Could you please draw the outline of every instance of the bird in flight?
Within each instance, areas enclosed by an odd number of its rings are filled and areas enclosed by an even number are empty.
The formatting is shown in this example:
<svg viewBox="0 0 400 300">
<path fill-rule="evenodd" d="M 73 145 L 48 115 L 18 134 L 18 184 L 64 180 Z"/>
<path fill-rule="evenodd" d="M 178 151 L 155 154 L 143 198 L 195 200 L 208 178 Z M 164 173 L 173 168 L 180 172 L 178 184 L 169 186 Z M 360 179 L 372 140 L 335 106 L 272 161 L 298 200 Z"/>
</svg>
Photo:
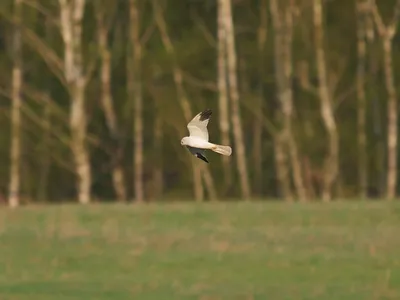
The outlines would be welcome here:
<svg viewBox="0 0 400 300">
<path fill-rule="evenodd" d="M 205 150 L 211 150 L 222 155 L 229 156 L 232 154 L 232 150 L 230 146 L 219 145 L 209 142 L 209 136 L 207 126 L 212 113 L 211 109 L 207 109 L 202 112 L 197 114 L 188 124 L 187 127 L 189 131 L 189 136 L 183 137 L 181 141 L 181 145 L 186 146 L 189 151 L 196 157 L 208 163 L 210 163 L 205 156 Z"/>
</svg>

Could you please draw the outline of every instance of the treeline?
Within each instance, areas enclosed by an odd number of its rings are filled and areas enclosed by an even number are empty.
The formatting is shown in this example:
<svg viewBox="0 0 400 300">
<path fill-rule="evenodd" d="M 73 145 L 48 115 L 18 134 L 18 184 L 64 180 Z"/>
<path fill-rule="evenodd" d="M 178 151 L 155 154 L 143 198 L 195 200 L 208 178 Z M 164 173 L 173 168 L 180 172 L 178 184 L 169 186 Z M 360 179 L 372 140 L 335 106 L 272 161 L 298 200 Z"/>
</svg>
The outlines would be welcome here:
<svg viewBox="0 0 400 300">
<path fill-rule="evenodd" d="M 394 199 L 398 190 L 398 94 L 400 58 L 399 35 L 400 0 L 341 0 L 333 1 L 311 0 L 184 0 L 1 0 L 0 8 L 0 198 L 14 206 L 24 202 L 64 201 L 69 200 L 85 203 L 93 201 L 147 201 L 175 199 L 214 200 L 229 198 L 248 200 L 259 198 L 278 198 L 288 201 L 302 201 L 376 197 Z M 195 158 L 179 143 L 187 133 L 186 123 L 196 114 L 207 108 L 214 110 L 209 127 L 211 141 L 233 146 L 233 155 L 228 158 L 208 153 L 209 165 Z"/>
</svg>

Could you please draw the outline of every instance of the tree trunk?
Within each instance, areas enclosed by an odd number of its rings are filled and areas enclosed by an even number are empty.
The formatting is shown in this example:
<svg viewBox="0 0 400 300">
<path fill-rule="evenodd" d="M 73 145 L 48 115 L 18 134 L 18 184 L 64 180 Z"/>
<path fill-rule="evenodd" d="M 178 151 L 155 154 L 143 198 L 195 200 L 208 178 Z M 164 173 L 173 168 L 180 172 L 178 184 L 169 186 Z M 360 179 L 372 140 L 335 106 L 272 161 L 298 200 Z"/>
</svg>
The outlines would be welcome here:
<svg viewBox="0 0 400 300">
<path fill-rule="evenodd" d="M 366 119 L 366 111 L 367 107 L 366 103 L 365 86 L 365 78 L 366 62 L 367 58 L 366 54 L 366 11 L 368 3 L 364 0 L 357 0 L 356 4 L 357 24 L 357 58 L 358 56 L 357 65 L 357 97 L 358 101 L 357 118 L 358 156 L 358 174 L 359 196 L 360 198 L 365 199 L 367 196 L 368 179 L 367 150 Z"/>
<path fill-rule="evenodd" d="M 101 79 L 101 102 L 106 122 L 111 138 L 119 143 L 120 135 L 117 123 L 117 117 L 113 105 L 114 102 L 111 90 L 111 57 L 107 39 L 108 33 L 108 29 L 104 19 L 104 12 L 98 12 L 98 37 L 101 60 L 101 69 L 100 73 Z M 113 162 L 112 171 L 112 177 L 115 193 L 118 201 L 126 201 L 127 197 L 124 172 L 120 160 Z"/>
<path fill-rule="evenodd" d="M 132 79 L 133 90 L 130 95 L 132 96 L 134 104 L 134 135 L 133 139 L 134 145 L 134 182 L 135 198 L 137 202 L 144 202 L 143 171 L 143 119 L 142 110 L 143 103 L 141 81 L 141 67 L 142 53 L 140 37 L 140 22 L 139 20 L 138 1 L 134 0 L 130 0 L 130 30 L 132 53 L 132 61 L 129 69 L 132 75 L 128 77 Z"/>
<path fill-rule="evenodd" d="M 10 158 L 11 162 L 10 171 L 9 196 L 8 203 L 10 207 L 17 207 L 20 202 L 20 184 L 21 176 L 20 172 L 21 164 L 21 111 L 22 101 L 21 97 L 22 77 L 22 55 L 21 26 L 21 0 L 14 0 L 14 22 L 15 20 L 13 39 L 13 59 L 12 82 L 12 97 L 11 120 L 11 141 Z"/>
<path fill-rule="evenodd" d="M 366 87 L 372 100 L 372 115 L 373 135 L 374 145 L 373 149 L 374 165 L 374 170 L 370 174 L 371 180 L 374 184 L 373 186 L 374 190 L 372 191 L 376 197 L 383 197 L 386 193 L 386 171 L 385 173 L 386 166 L 385 157 L 386 147 L 382 129 L 383 125 L 381 113 L 382 108 L 381 105 L 381 100 L 375 87 L 373 84 L 368 84 Z M 379 68 L 379 62 L 376 58 L 376 54 L 372 49 L 376 39 L 374 19 L 373 14 L 370 13 L 371 9 L 371 1 L 368 0 L 368 13 L 366 13 L 366 35 L 370 51 L 368 51 L 368 77 L 373 78 L 376 76 Z"/>
<path fill-rule="evenodd" d="M 87 133 L 87 122 L 85 108 L 85 97 L 86 79 L 83 73 L 82 48 L 81 42 L 82 34 L 82 20 L 84 12 L 85 0 L 74 0 L 70 1 L 64 0 L 59 0 L 61 15 L 61 28 L 64 45 L 64 73 L 68 87 L 71 99 L 70 126 L 71 132 L 72 152 L 74 157 L 77 177 L 77 189 L 78 199 L 81 204 L 86 204 L 90 202 L 91 198 L 91 170 L 89 154 L 86 143 Z"/>
<path fill-rule="evenodd" d="M 189 122 L 193 117 L 189 100 L 188 100 L 183 86 L 182 77 L 182 72 L 177 62 L 174 48 L 171 40 L 168 34 L 167 27 L 164 17 L 161 10 L 160 3 L 158 0 L 153 0 L 153 6 L 155 13 L 155 17 L 158 28 L 160 32 L 163 44 L 167 52 L 170 56 L 172 60 L 173 76 L 177 91 L 178 99 L 184 115 L 186 122 Z M 216 192 L 213 184 L 210 184 L 213 180 L 208 166 L 199 165 L 200 162 L 192 160 L 193 180 L 194 194 L 196 201 L 203 201 L 204 197 L 204 192 L 201 178 L 203 178 L 206 184 L 206 188 L 208 189 L 208 194 L 211 200 L 215 200 Z"/>
<path fill-rule="evenodd" d="M 44 105 L 43 112 L 43 130 L 41 156 L 41 168 L 39 172 L 38 186 L 37 193 L 37 200 L 45 202 L 48 200 L 48 186 L 50 167 L 50 152 L 49 154 L 50 149 L 49 144 L 50 146 L 51 132 L 51 109 L 50 104 L 48 98 Z"/>
<path fill-rule="evenodd" d="M 387 137 L 387 163 L 388 165 L 387 174 L 386 196 L 390 201 L 396 197 L 397 175 L 397 146 L 398 142 L 397 137 L 398 132 L 397 125 L 398 116 L 397 107 L 397 94 L 393 72 L 392 51 L 392 42 L 396 33 L 398 21 L 400 14 L 400 0 L 398 0 L 394 9 L 394 16 L 391 23 L 387 26 L 385 25 L 379 12 L 375 1 L 372 2 L 372 12 L 378 32 L 382 41 L 383 53 L 383 64 L 385 76 L 385 83 L 388 96 L 387 115 L 388 122 Z"/>
<path fill-rule="evenodd" d="M 159 199 L 162 196 L 164 187 L 163 174 L 163 163 L 162 159 L 163 153 L 163 132 L 162 128 L 163 124 L 161 118 L 156 115 L 154 122 L 154 151 L 156 151 L 156 163 L 154 164 L 153 175 L 153 193 L 155 199 Z"/>
<path fill-rule="evenodd" d="M 52 113 L 51 102 L 50 97 L 51 89 L 49 86 L 44 93 L 43 102 L 43 133 L 41 142 L 42 146 L 41 151 L 41 156 L 40 160 L 41 168 L 38 175 L 38 183 L 37 194 L 36 196 L 39 201 L 44 202 L 48 202 L 48 195 L 49 177 L 51 164 L 50 153 L 51 132 L 52 118 Z M 46 18 L 46 40 L 52 40 L 53 36 L 52 31 L 52 27 L 49 18 Z"/>
<path fill-rule="evenodd" d="M 205 187 L 207 192 L 208 192 L 208 196 L 210 200 L 210 201 L 214 201 L 218 200 L 217 194 L 213 179 L 211 175 L 211 173 L 207 167 L 204 164 L 200 167 L 204 170 L 202 170 L 202 174 L 204 182 Z"/>
<path fill-rule="evenodd" d="M 218 0 L 218 84 L 219 106 L 219 124 L 221 135 L 221 143 L 224 145 L 230 145 L 230 139 L 229 132 L 230 128 L 229 115 L 228 94 L 227 79 L 227 68 L 226 29 L 223 12 L 223 0 Z M 224 174 L 224 193 L 229 189 L 232 181 L 232 176 L 231 165 L 228 157 L 222 155 L 222 159 Z"/>
<path fill-rule="evenodd" d="M 231 4 L 231 0 L 222 1 L 224 16 L 224 20 L 226 32 L 227 59 L 229 86 L 229 94 L 231 101 L 231 118 L 236 149 L 236 155 L 242 196 L 244 200 L 250 200 L 251 194 L 246 159 L 245 146 L 242 129 L 240 113 L 240 109 L 239 94 L 237 80 L 237 62 L 235 46 L 233 18 Z"/>
<path fill-rule="evenodd" d="M 330 201 L 332 197 L 332 192 L 333 186 L 337 178 L 338 174 L 339 144 L 337 128 L 332 105 L 332 101 L 328 85 L 327 70 L 325 58 L 324 41 L 324 34 L 322 18 L 322 7 L 321 0 L 313 0 L 313 12 L 314 28 L 316 59 L 318 79 L 318 90 L 321 104 L 320 106 L 322 118 L 328 135 L 328 153 L 325 160 L 324 171 L 324 178 L 322 190 L 322 197 L 323 201 Z"/>
<path fill-rule="evenodd" d="M 259 93 L 259 97 L 257 99 L 256 109 L 260 110 L 262 112 L 263 108 L 264 96 L 265 98 L 264 89 L 264 81 L 266 76 L 265 67 L 265 47 L 267 35 L 267 0 L 262 0 L 261 4 L 260 15 L 260 22 L 257 34 L 258 56 Z M 262 166 L 263 160 L 262 143 L 263 127 L 262 122 L 258 117 L 254 121 L 253 159 L 254 166 L 254 178 L 253 185 L 255 194 L 256 193 L 260 196 L 262 196 Z"/>
<path fill-rule="evenodd" d="M 398 114 L 397 109 L 397 95 L 392 67 L 392 38 L 386 35 L 383 39 L 384 62 L 385 82 L 388 95 L 388 105 L 387 109 L 388 117 L 388 129 L 387 133 L 388 137 L 387 146 L 387 162 L 388 166 L 387 175 L 387 190 L 386 195 L 388 199 L 392 199 L 396 197 L 397 173 L 397 147 L 398 141 L 397 136 L 398 132 L 397 125 Z"/>
<path fill-rule="evenodd" d="M 277 133 L 274 142 L 275 164 L 279 189 L 278 196 L 283 198 L 284 200 L 289 202 L 293 201 L 293 197 L 291 189 L 290 178 L 289 172 L 287 155 L 285 149 L 284 151 L 285 146 L 284 139 L 281 133 Z"/>
<path fill-rule="evenodd" d="M 292 123 L 293 113 L 293 102 L 292 79 L 293 75 L 292 58 L 292 38 L 293 32 L 292 7 L 286 8 L 283 17 L 279 12 L 279 8 L 277 0 L 270 0 L 271 17 L 274 30 L 275 70 L 277 90 L 281 108 L 283 120 L 282 132 L 280 134 L 282 138 L 282 151 L 288 150 L 293 173 L 294 182 L 298 198 L 302 201 L 307 201 L 306 190 L 304 184 L 300 159 L 298 153 L 297 144 L 293 135 Z"/>
<path fill-rule="evenodd" d="M 72 134 L 72 149 L 74 156 L 78 178 L 78 199 L 80 203 L 85 204 L 90 203 L 91 193 L 91 170 L 88 150 L 86 144 L 87 126 L 87 122 L 85 114 L 85 108 L 84 101 L 85 97 L 84 92 L 85 87 L 83 82 L 78 82 L 72 95 L 73 99 L 70 122 Z"/>
</svg>

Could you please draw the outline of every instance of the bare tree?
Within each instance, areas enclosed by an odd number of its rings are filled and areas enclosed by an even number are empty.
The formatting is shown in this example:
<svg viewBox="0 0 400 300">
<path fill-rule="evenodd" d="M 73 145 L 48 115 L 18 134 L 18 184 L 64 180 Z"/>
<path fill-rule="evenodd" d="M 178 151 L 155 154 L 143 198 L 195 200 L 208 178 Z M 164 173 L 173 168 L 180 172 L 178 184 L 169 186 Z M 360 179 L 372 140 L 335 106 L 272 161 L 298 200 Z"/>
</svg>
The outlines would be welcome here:
<svg viewBox="0 0 400 300">
<path fill-rule="evenodd" d="M 226 34 L 227 59 L 229 90 L 229 94 L 231 102 L 231 118 L 236 149 L 236 155 L 241 189 L 242 197 L 246 200 L 250 200 L 251 194 L 246 159 L 245 146 L 243 136 L 240 113 L 239 93 L 237 79 L 237 62 L 235 46 L 235 36 L 231 3 L 231 0 L 223 0 L 221 3 L 221 8 L 223 12 Z"/>
<path fill-rule="evenodd" d="M 11 120 L 11 144 L 10 155 L 11 163 L 10 172 L 9 195 L 8 203 L 10 207 L 17 207 L 20 202 L 20 182 L 21 176 L 20 172 L 21 162 L 21 111 L 22 101 L 21 97 L 22 77 L 22 55 L 21 26 L 21 20 L 22 0 L 14 0 L 14 23 L 13 46 L 13 59 L 12 82 L 12 97 Z"/>
<path fill-rule="evenodd" d="M 101 102 L 107 125 L 111 138 L 115 141 L 119 142 L 120 136 L 120 132 L 118 127 L 117 116 L 113 105 L 114 99 L 111 90 L 111 55 L 108 41 L 108 37 L 110 25 L 110 20 L 106 16 L 106 11 L 109 7 L 103 2 L 99 2 L 95 4 L 97 12 L 97 31 L 101 61 L 101 68 L 100 72 L 101 80 Z M 112 178 L 115 192 L 118 200 L 123 201 L 127 200 L 127 197 L 124 171 L 118 156 L 116 160 L 112 165 Z"/>
<path fill-rule="evenodd" d="M 392 42 L 397 30 L 398 21 L 400 16 L 400 0 L 397 0 L 392 21 L 389 25 L 385 25 L 380 14 L 375 0 L 372 0 L 371 6 L 372 12 L 377 30 L 382 42 L 383 52 L 383 64 L 385 75 L 386 91 L 387 89 L 388 97 L 387 116 L 388 120 L 387 137 L 388 137 L 387 144 L 387 165 L 388 163 L 387 175 L 386 198 L 392 199 L 396 197 L 397 174 L 397 156 L 398 140 L 397 136 L 398 132 L 397 123 L 398 118 L 397 103 L 397 93 L 394 79 L 392 57 L 393 57 L 392 50 Z"/>
<path fill-rule="evenodd" d="M 275 73 L 277 89 L 283 118 L 283 126 L 280 134 L 281 138 L 275 141 L 284 144 L 280 147 L 275 149 L 282 151 L 288 151 L 293 172 L 293 177 L 298 197 L 302 201 L 306 201 L 307 197 L 302 172 L 301 163 L 299 158 L 297 144 L 293 135 L 292 123 L 293 113 L 293 100 L 292 81 L 293 73 L 292 50 L 293 28 L 293 9 L 292 5 L 287 5 L 282 15 L 279 11 L 278 0 L 270 0 L 270 6 L 272 22 L 274 30 L 274 51 Z"/>
<path fill-rule="evenodd" d="M 362 198 L 366 198 L 367 194 L 368 175 L 367 156 L 367 145 L 366 122 L 366 111 L 367 107 L 366 102 L 365 85 L 367 56 L 366 37 L 366 15 L 368 12 L 368 0 L 357 0 L 356 4 L 357 24 L 357 58 L 358 56 L 357 65 L 357 96 L 358 100 L 357 119 L 358 155 L 358 173 L 359 195 Z"/>
<path fill-rule="evenodd" d="M 155 18 L 160 33 L 163 44 L 167 52 L 170 56 L 172 60 L 173 76 L 178 96 L 179 102 L 183 112 L 186 122 L 189 122 L 193 117 L 190 105 L 185 92 L 182 80 L 183 80 L 182 71 L 178 64 L 175 52 L 175 49 L 169 36 L 166 23 L 158 0 L 152 0 Z M 202 201 L 204 196 L 203 190 L 202 179 L 203 178 L 206 187 L 211 200 L 215 200 L 217 197 L 216 192 L 211 173 L 208 167 L 203 165 L 194 165 L 202 162 L 192 161 L 194 193 L 197 201 Z"/>
<path fill-rule="evenodd" d="M 229 112 L 228 97 L 227 74 L 227 65 L 226 32 L 226 28 L 224 20 L 223 9 L 223 4 L 224 0 L 218 0 L 218 83 L 219 105 L 219 124 L 221 135 L 221 141 L 225 146 L 230 144 L 229 130 L 230 132 Z M 224 172 L 225 188 L 227 188 L 230 186 L 232 178 L 231 165 L 227 156 L 222 156 L 222 160 Z"/>
<path fill-rule="evenodd" d="M 129 94 L 131 95 L 134 106 L 134 116 L 133 114 L 134 122 L 134 135 L 133 139 L 134 143 L 134 183 L 135 197 L 137 202 L 144 202 L 143 169 L 143 123 L 142 108 L 143 104 L 142 93 L 141 72 L 142 50 L 140 38 L 140 25 L 138 5 L 138 1 L 134 0 L 130 0 L 130 26 L 131 46 L 132 50 L 131 55 L 132 59 L 129 64 L 128 71 L 130 75 L 128 76 L 129 80 L 129 84 L 128 85 L 130 90 Z"/>
<path fill-rule="evenodd" d="M 324 34 L 322 12 L 322 0 L 314 0 L 313 3 L 314 38 L 316 55 L 316 59 L 318 79 L 318 91 L 321 104 L 320 106 L 322 118 L 328 135 L 328 153 L 325 160 L 322 196 L 323 201 L 330 201 L 332 197 L 332 190 L 338 174 L 339 150 L 339 142 L 337 128 L 332 105 L 332 101 L 328 83 L 326 62 L 324 46 Z"/>
</svg>

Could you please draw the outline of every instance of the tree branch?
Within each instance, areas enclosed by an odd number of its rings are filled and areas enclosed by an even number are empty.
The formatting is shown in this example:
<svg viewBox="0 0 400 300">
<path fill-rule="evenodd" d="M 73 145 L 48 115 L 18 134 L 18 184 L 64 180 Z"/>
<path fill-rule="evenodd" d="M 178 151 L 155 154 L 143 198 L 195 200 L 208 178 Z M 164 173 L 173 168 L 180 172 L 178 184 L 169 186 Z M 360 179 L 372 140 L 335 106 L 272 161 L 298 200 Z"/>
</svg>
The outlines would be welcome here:
<svg viewBox="0 0 400 300">
<path fill-rule="evenodd" d="M 33 0 L 21 0 L 23 4 L 27 5 L 27 6 L 31 7 L 39 12 L 47 18 L 51 23 L 57 27 L 59 26 L 59 22 L 54 17 L 54 13 L 53 13 L 46 8 L 37 1 Z"/>
<path fill-rule="evenodd" d="M 192 12 L 193 19 L 195 23 L 195 24 L 200 30 L 203 34 L 205 38 L 205 39 L 211 47 L 216 48 L 217 46 L 217 42 L 212 34 L 204 23 L 204 21 L 200 18 L 196 12 L 194 12 L 193 14 Z"/>
</svg>

